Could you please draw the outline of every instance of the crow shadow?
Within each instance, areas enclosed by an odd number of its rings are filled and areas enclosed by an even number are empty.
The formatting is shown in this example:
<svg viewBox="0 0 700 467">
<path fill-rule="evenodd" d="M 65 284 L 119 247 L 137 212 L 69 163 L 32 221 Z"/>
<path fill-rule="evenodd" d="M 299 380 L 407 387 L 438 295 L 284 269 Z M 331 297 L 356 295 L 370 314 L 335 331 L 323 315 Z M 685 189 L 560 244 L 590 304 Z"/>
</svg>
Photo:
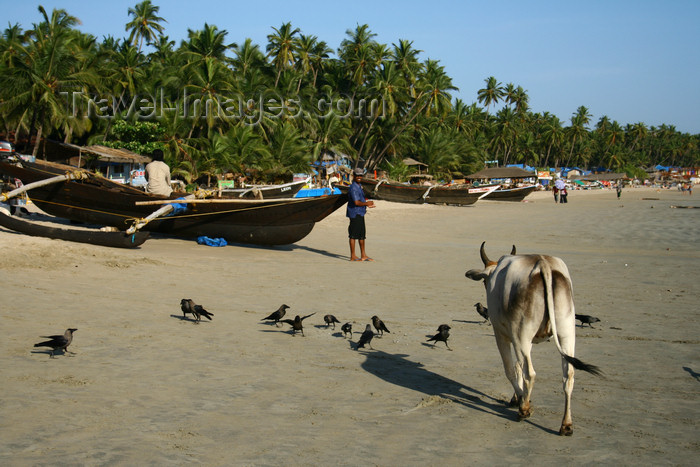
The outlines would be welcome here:
<svg viewBox="0 0 700 467">
<path fill-rule="evenodd" d="M 52 352 L 49 348 L 45 350 L 32 350 L 31 353 L 34 354 L 43 354 L 51 356 Z M 54 357 L 55 356 L 71 356 L 66 354 L 70 353 L 68 352 L 67 352 L 62 349 L 58 349 L 53 352 Z"/>
<path fill-rule="evenodd" d="M 277 324 L 273 321 L 275 320 L 262 320 L 261 319 L 260 324 L 277 327 L 282 327 L 281 325 L 285 323 L 281 323 Z"/>
<path fill-rule="evenodd" d="M 481 325 L 482 324 L 486 324 L 486 321 L 481 320 L 477 321 L 467 320 L 460 320 L 454 319 L 453 322 L 457 322 L 471 324 L 477 324 Z"/>
<path fill-rule="evenodd" d="M 509 407 L 509 401 L 495 398 L 476 389 L 445 377 L 427 369 L 420 363 L 412 361 L 404 354 L 391 354 L 383 351 L 370 350 L 363 352 L 367 358 L 361 365 L 364 370 L 389 383 L 400 386 L 429 395 L 439 396 L 448 399 L 472 409 L 512 421 L 518 421 L 517 411 Z M 548 433 L 558 435 L 558 431 L 550 429 L 526 419 L 524 421 Z"/>
<path fill-rule="evenodd" d="M 435 344 L 428 342 L 422 342 L 421 345 L 430 348 L 436 348 L 437 344 L 436 342 Z M 445 348 L 443 349 L 449 350 L 446 346 L 442 345 L 440 347 Z M 425 336 L 428 337 L 433 337 L 431 336 Z"/>
<path fill-rule="evenodd" d="M 684 370 L 690 374 L 696 381 L 700 382 L 700 373 L 695 372 L 694 370 L 688 367 L 683 367 L 683 371 Z"/>
<path fill-rule="evenodd" d="M 186 321 L 194 323 L 197 323 L 196 319 L 189 317 L 178 315 L 172 314 L 170 315 L 172 318 L 176 318 L 180 320 L 181 321 Z M 206 322 L 209 320 L 202 320 L 199 322 L 204 323 L 202 322 Z"/>
</svg>

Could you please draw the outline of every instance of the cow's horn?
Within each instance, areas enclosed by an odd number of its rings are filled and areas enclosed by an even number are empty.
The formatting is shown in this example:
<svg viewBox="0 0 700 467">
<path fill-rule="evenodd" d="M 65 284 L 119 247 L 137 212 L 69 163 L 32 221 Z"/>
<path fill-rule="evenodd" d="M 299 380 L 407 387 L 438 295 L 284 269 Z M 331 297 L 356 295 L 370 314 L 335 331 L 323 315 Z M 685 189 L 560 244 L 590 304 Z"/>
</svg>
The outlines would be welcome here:
<svg viewBox="0 0 700 467">
<path fill-rule="evenodd" d="M 480 254 L 482 261 L 484 264 L 484 266 L 486 266 L 491 262 L 485 252 L 485 241 L 483 241 L 481 246 L 480 249 Z"/>
<path fill-rule="evenodd" d="M 516 255 L 516 248 L 514 244 L 512 247 L 512 249 L 510 255 Z"/>
</svg>

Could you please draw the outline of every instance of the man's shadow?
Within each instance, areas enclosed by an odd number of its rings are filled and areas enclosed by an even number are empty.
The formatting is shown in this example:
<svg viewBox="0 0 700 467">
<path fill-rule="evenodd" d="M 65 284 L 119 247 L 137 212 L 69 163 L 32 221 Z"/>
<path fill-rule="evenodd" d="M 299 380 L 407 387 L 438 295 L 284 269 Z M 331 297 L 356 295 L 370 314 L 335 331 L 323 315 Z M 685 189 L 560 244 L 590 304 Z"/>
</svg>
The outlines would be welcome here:
<svg viewBox="0 0 700 467">
<path fill-rule="evenodd" d="M 387 382 L 429 395 L 439 396 L 463 405 L 471 409 L 490 414 L 513 422 L 518 420 L 517 408 L 509 408 L 509 401 L 495 398 L 476 389 L 433 372 L 425 368 L 422 364 L 409 360 L 405 354 L 392 354 L 381 351 L 365 351 L 366 359 L 361 365 L 363 369 Z M 558 434 L 558 431 L 551 430 L 528 419 L 524 421 L 542 430 L 552 434 Z"/>
</svg>

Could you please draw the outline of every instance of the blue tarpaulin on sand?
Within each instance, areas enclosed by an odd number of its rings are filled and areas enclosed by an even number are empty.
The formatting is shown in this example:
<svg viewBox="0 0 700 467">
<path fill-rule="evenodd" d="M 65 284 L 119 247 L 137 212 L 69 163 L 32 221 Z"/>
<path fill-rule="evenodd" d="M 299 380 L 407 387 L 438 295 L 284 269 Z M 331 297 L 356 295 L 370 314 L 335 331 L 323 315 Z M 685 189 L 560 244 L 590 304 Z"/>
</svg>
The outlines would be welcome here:
<svg viewBox="0 0 700 467">
<path fill-rule="evenodd" d="M 205 236 L 201 236 L 197 238 L 197 244 L 204 245 L 216 247 L 222 247 L 227 245 L 227 241 L 223 238 L 212 238 Z"/>
</svg>

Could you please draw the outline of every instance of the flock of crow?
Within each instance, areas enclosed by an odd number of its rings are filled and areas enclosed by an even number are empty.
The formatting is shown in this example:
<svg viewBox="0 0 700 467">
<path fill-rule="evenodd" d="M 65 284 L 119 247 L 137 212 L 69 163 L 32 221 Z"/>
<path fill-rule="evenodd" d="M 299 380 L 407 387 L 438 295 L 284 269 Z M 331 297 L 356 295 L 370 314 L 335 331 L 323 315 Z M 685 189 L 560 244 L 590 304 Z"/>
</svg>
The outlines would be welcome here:
<svg viewBox="0 0 700 467">
<path fill-rule="evenodd" d="M 297 315 L 292 319 L 283 319 L 289 306 L 284 304 L 261 321 L 273 321 L 276 327 L 283 323 L 291 325 L 293 337 L 299 331 L 304 337 L 303 321 L 317 313 L 301 316 Z M 34 347 L 51 347 L 50 357 L 54 358 L 55 352 L 59 350 L 65 353 L 74 353 L 67 350 L 73 339 L 73 333 L 78 329 L 69 327 L 62 335 L 40 336 L 49 340 L 35 344 Z M 385 332 L 390 333 L 389 329 L 377 315 L 371 317 L 372 325 L 367 324 L 358 341 L 355 345 L 355 351 L 367 346 L 372 350 L 371 341 L 375 336 L 382 337 Z M 187 314 L 191 314 L 195 323 L 199 323 L 203 317 L 211 321 L 215 315 L 190 299 L 181 299 L 181 307 L 183 317 L 187 318 Z M 444 342 L 447 349 L 452 350 L 447 343 L 451 326 L 442 323 L 437 329 L 437 333 L 425 342 L 434 342 L 433 347 L 439 342 Z M 600 322 L 598 318 L 583 314 L 576 314 L 575 319 L 581 322 L 581 325 L 588 324 L 591 328 L 593 323 Z M 476 312 L 487 322 L 489 320 L 488 309 L 480 303 L 475 303 Z M 327 327 L 332 325 L 334 330 L 336 323 L 341 323 L 333 314 L 324 315 L 324 321 Z M 352 338 L 352 324 L 348 322 L 340 326 L 344 337 Z M 376 334 L 372 329 L 373 324 Z"/>
<path fill-rule="evenodd" d="M 299 330 L 304 337 L 303 326 L 303 320 L 317 313 L 313 313 L 301 317 L 297 314 L 294 319 L 283 319 L 289 306 L 284 303 L 275 311 L 261 320 L 263 321 L 273 321 L 277 327 L 280 323 L 285 323 L 292 326 L 293 336 Z M 372 350 L 371 341 L 375 335 L 370 324 L 367 324 L 365 329 L 362 334 L 355 347 L 356 350 L 362 348 L 367 344 Z M 386 325 L 379 317 L 375 315 L 371 319 L 379 337 L 383 336 L 384 332 L 390 333 Z M 327 328 L 332 325 L 334 330 L 336 323 L 341 323 L 333 314 L 328 314 L 323 317 Z M 352 338 L 352 324 L 349 321 L 340 327 L 344 337 Z M 449 326 L 445 325 L 449 331 Z"/>
</svg>

